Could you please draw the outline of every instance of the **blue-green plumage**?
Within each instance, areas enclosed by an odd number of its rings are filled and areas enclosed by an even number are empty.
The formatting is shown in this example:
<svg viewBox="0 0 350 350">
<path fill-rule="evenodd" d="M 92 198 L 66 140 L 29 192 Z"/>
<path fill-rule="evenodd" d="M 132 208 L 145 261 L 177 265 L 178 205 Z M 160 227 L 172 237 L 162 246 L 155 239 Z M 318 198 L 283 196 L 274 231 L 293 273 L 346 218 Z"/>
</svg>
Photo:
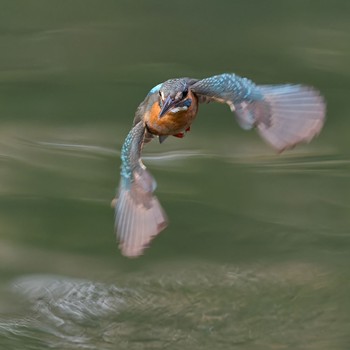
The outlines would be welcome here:
<svg viewBox="0 0 350 350">
<path fill-rule="evenodd" d="M 162 83 L 159 84 L 155 86 L 149 91 L 148 95 L 150 95 L 159 91 L 162 85 Z"/>
<path fill-rule="evenodd" d="M 126 138 L 123 144 L 121 152 L 121 176 L 123 180 L 123 185 L 130 186 L 130 183 L 134 180 L 133 176 L 133 172 L 140 166 L 140 157 L 143 140 L 145 131 L 143 123 L 139 122 L 136 126 L 131 129 Z"/>
<path fill-rule="evenodd" d="M 249 102 L 257 100 L 263 98 L 256 84 L 247 78 L 243 78 L 239 76 L 234 74 L 224 73 L 225 74 L 218 75 L 200 80 L 193 87 L 193 91 L 200 91 L 201 95 L 210 96 L 210 98 L 215 98 L 223 100 L 225 102 L 229 101 L 234 104 L 243 102 Z"/>
<path fill-rule="evenodd" d="M 130 161 L 130 152 L 132 144 L 132 135 L 133 137 L 132 131 L 130 131 L 126 138 L 122 147 L 121 154 L 121 176 L 126 182 L 127 184 L 132 178 L 132 171 Z"/>
</svg>

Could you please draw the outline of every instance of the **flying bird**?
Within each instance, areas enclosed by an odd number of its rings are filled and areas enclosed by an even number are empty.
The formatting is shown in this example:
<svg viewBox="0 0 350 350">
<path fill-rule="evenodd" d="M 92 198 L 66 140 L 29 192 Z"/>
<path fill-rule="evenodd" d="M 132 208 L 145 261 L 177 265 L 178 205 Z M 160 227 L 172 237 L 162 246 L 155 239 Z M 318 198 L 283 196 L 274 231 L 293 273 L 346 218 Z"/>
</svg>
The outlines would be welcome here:
<svg viewBox="0 0 350 350">
<path fill-rule="evenodd" d="M 291 84 L 273 85 L 257 85 L 249 79 L 230 73 L 226 73 L 202 79 L 182 78 L 170 79 L 152 88 L 136 110 L 132 128 L 126 138 L 121 151 L 121 176 L 115 204 L 115 227 L 122 254 L 129 257 L 136 257 L 141 255 L 152 239 L 166 227 L 168 222 L 166 214 L 154 193 L 157 184 L 142 162 L 141 153 L 144 145 L 156 137 L 161 144 L 170 136 L 183 137 L 190 129 L 192 123 L 197 116 L 199 104 L 213 102 L 226 103 L 235 114 L 239 125 L 246 130 L 255 128 L 264 140 L 279 152 L 292 148 L 299 143 L 310 142 L 322 129 L 325 119 L 326 106 L 323 98 L 317 90 L 309 86 Z"/>
</svg>

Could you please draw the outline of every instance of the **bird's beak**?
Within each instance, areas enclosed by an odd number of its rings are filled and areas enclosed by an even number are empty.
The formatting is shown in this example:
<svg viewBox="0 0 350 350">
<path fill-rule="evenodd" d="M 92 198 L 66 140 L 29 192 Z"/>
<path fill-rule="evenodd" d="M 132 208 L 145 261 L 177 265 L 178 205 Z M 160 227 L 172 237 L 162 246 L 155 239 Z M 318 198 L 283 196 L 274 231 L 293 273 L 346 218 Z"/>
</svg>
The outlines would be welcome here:
<svg viewBox="0 0 350 350">
<path fill-rule="evenodd" d="M 169 95 L 164 102 L 160 112 L 159 117 L 160 118 L 166 114 L 169 110 L 170 109 L 174 106 L 175 106 L 176 103 Z"/>
</svg>

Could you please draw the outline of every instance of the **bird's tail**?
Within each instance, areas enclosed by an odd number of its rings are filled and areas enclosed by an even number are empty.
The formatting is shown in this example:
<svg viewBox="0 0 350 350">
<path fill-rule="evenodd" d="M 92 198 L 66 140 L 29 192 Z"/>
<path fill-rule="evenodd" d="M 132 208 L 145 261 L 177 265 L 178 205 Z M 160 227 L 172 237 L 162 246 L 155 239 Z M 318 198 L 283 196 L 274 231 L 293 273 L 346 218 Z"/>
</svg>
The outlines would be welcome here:
<svg viewBox="0 0 350 350">
<path fill-rule="evenodd" d="M 297 143 L 308 142 L 320 132 L 323 126 L 325 119 L 326 106 L 323 98 L 318 91 L 310 87 L 299 85 L 262 85 L 257 87 L 261 97 L 252 102 L 242 103 L 235 106 L 239 122 L 242 127 L 248 129 L 252 127 L 256 127 L 259 133 L 265 141 L 280 152 L 289 148 L 293 148 Z"/>
</svg>

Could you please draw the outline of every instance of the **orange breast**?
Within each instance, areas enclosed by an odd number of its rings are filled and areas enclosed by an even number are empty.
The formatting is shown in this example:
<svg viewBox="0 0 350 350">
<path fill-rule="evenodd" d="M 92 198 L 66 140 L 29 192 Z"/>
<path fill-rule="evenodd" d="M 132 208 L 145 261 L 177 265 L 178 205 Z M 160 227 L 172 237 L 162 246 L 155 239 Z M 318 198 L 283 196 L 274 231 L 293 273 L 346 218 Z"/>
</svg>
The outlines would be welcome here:
<svg viewBox="0 0 350 350">
<path fill-rule="evenodd" d="M 195 95 L 193 95 L 189 90 L 189 96 L 192 100 L 191 106 L 185 111 L 180 111 L 176 113 L 168 113 L 159 118 L 159 114 L 161 109 L 158 102 L 154 103 L 152 107 L 149 112 L 145 116 L 145 120 L 149 129 L 153 134 L 158 135 L 173 135 L 185 131 L 192 123 L 196 116 L 198 109 L 198 101 Z"/>
</svg>

